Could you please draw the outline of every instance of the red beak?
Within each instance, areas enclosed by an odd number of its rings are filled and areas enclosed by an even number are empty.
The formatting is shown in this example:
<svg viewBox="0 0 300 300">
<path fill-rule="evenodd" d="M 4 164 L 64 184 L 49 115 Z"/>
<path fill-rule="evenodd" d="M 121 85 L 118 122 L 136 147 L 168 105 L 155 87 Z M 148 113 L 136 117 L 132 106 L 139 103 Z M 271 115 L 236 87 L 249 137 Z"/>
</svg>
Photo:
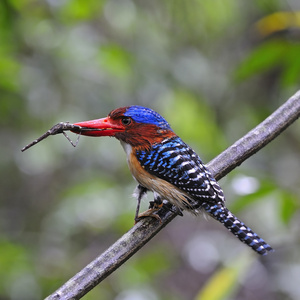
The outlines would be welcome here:
<svg viewBox="0 0 300 300">
<path fill-rule="evenodd" d="M 114 122 L 108 117 L 105 118 L 87 121 L 77 123 L 73 124 L 82 127 L 78 130 L 71 130 L 75 133 L 79 133 L 83 135 L 90 136 L 113 136 L 116 134 L 115 133 L 124 131 L 124 127 L 121 126 L 121 124 L 117 124 Z"/>
</svg>

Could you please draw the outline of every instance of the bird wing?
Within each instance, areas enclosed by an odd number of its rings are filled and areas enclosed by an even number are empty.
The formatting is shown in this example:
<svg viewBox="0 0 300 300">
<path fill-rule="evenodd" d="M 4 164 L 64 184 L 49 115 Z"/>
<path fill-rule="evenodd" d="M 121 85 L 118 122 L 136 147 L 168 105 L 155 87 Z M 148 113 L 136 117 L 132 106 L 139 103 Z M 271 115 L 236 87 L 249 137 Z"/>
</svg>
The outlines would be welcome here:
<svg viewBox="0 0 300 300">
<path fill-rule="evenodd" d="M 222 189 L 198 156 L 194 151 L 177 136 L 165 140 L 158 144 L 153 145 L 150 150 L 140 150 L 136 151 L 136 156 L 143 168 L 151 174 L 160 178 L 172 184 L 189 195 L 189 202 L 194 209 L 199 208 L 203 202 L 224 202 L 225 198 Z"/>
</svg>

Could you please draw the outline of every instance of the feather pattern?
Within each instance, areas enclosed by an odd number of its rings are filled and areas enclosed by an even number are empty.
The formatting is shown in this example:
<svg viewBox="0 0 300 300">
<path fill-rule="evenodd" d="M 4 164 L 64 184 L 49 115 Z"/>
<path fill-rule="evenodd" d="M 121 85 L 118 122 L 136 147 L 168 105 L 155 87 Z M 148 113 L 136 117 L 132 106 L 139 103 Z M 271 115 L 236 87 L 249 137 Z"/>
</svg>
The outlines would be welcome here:
<svg viewBox="0 0 300 300">
<path fill-rule="evenodd" d="M 221 223 L 236 236 L 258 253 L 263 255 L 272 250 L 270 246 L 225 207 L 225 198 L 222 190 L 218 183 L 196 153 L 174 133 L 167 121 L 156 112 L 151 109 L 140 106 L 128 106 L 113 110 L 107 118 L 78 123 L 76 125 L 99 130 L 83 131 L 84 135 L 113 136 L 120 141 L 127 155 L 128 165 L 133 176 L 139 184 L 136 193 L 138 203 L 136 211 L 136 221 L 138 220 L 140 203 L 142 198 L 148 190 L 154 192 L 154 205 L 140 216 L 151 216 L 158 217 L 154 213 L 159 205 L 167 200 L 181 210 L 187 210 L 195 214 L 204 211 Z M 99 128 L 94 127 L 97 123 Z"/>
<path fill-rule="evenodd" d="M 225 206 L 225 198 L 222 190 L 218 183 L 211 174 L 202 162 L 199 156 L 186 144 L 177 136 L 166 139 L 158 144 L 154 144 L 150 150 L 136 150 L 134 156 L 141 166 L 142 172 L 148 172 L 152 178 L 156 178 L 151 184 L 147 183 L 147 189 L 153 190 L 172 203 L 182 209 L 186 209 L 195 214 L 197 214 L 202 210 L 224 225 L 230 231 L 242 241 L 248 245 L 254 250 L 260 254 L 264 255 L 273 249 L 262 239 L 228 210 Z M 165 189 L 167 183 L 171 184 L 169 189 Z M 134 175 L 139 179 L 139 174 Z M 153 182 L 156 182 L 155 189 Z"/>
<path fill-rule="evenodd" d="M 188 202 L 189 203 L 187 208 L 194 210 L 200 208 L 203 201 L 210 202 L 224 202 L 225 198 L 222 190 L 217 182 L 202 162 L 199 156 L 186 144 L 177 136 L 165 140 L 161 143 L 152 146 L 151 151 L 144 150 L 136 151 L 136 157 L 146 171 L 174 185 L 187 194 Z"/>
</svg>

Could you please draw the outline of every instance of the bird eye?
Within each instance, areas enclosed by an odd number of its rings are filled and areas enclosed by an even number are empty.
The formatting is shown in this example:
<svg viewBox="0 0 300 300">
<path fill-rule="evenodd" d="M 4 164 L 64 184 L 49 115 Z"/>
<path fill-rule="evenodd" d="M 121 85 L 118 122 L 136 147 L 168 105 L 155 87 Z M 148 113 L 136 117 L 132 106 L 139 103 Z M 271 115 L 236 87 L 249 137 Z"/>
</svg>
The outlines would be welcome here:
<svg viewBox="0 0 300 300">
<path fill-rule="evenodd" d="M 123 125 L 129 125 L 131 122 L 132 121 L 131 118 L 127 117 L 123 117 L 121 121 Z"/>
</svg>

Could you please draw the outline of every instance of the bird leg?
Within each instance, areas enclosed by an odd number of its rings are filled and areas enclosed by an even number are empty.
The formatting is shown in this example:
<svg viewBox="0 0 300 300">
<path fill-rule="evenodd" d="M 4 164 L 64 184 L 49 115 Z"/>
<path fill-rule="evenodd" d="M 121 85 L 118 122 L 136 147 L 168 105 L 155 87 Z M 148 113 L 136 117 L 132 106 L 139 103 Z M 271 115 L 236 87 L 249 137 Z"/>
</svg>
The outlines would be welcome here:
<svg viewBox="0 0 300 300">
<path fill-rule="evenodd" d="M 181 216 L 183 216 L 181 209 L 176 206 L 171 204 L 171 203 L 166 200 L 163 201 L 161 197 L 156 193 L 154 193 L 154 200 L 149 202 L 150 204 L 148 210 L 145 211 L 137 215 L 136 216 L 135 221 L 137 222 L 141 219 L 139 218 L 147 217 L 151 217 L 155 218 L 160 221 L 160 224 L 162 222 L 161 218 L 155 213 L 158 211 L 162 208 L 177 214 Z"/>
<path fill-rule="evenodd" d="M 135 222 L 137 223 L 139 219 L 139 214 L 140 204 L 142 199 L 146 194 L 148 190 L 148 189 L 142 186 L 143 185 L 138 185 L 135 190 L 134 195 L 136 196 L 137 200 L 137 204 L 135 216 Z"/>
<path fill-rule="evenodd" d="M 140 185 L 138 185 L 136 189 L 135 193 L 137 197 L 137 202 L 138 202 L 136 210 L 135 220 L 136 224 L 141 218 L 146 217 L 152 217 L 158 219 L 161 223 L 161 221 L 160 217 L 156 214 L 154 213 L 157 212 L 163 205 L 163 203 L 159 195 L 155 194 L 155 196 L 154 201 L 151 201 L 150 204 L 149 209 L 139 214 L 140 204 L 142 198 L 146 193 L 149 190 L 144 187 Z"/>
<path fill-rule="evenodd" d="M 141 218 L 148 217 L 152 217 L 160 221 L 161 224 L 162 222 L 162 221 L 160 217 L 158 216 L 160 215 L 154 214 L 163 206 L 163 202 L 160 206 L 156 206 L 145 211 L 139 214 L 136 220 L 137 223 Z"/>
</svg>

